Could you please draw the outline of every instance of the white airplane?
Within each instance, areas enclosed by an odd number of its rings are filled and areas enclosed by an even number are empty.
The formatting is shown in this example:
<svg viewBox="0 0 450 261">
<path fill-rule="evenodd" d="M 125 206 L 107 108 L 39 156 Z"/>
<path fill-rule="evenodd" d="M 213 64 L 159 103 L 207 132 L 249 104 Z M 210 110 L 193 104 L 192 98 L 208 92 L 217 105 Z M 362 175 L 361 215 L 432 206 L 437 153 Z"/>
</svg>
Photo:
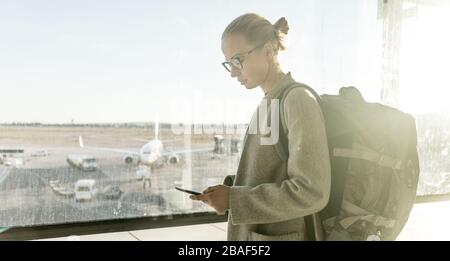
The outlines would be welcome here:
<svg viewBox="0 0 450 261">
<path fill-rule="evenodd" d="M 180 159 L 179 154 L 185 154 L 195 152 L 212 152 L 212 148 L 205 148 L 185 150 L 171 151 L 164 151 L 163 143 L 158 137 L 159 128 L 159 124 L 157 121 L 155 124 L 155 138 L 149 141 L 141 147 L 140 151 L 133 151 L 111 148 L 96 147 L 90 146 L 85 146 L 83 140 L 82 136 L 79 136 L 79 144 L 81 148 L 85 148 L 109 151 L 125 154 L 124 159 L 125 163 L 130 164 L 137 160 L 138 165 L 141 164 L 146 165 L 152 167 L 159 167 L 165 164 L 175 164 L 179 163 Z"/>
</svg>

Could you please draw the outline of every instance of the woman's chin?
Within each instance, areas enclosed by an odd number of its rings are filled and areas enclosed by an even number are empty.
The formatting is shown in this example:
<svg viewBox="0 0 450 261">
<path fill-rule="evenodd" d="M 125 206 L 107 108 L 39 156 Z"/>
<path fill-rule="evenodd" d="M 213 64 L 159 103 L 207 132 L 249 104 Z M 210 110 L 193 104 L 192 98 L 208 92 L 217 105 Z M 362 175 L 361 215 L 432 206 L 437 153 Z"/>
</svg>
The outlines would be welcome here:
<svg viewBox="0 0 450 261">
<path fill-rule="evenodd" d="M 250 90 L 255 88 L 258 86 L 251 85 L 247 83 L 244 84 L 244 85 L 246 89 Z"/>
</svg>

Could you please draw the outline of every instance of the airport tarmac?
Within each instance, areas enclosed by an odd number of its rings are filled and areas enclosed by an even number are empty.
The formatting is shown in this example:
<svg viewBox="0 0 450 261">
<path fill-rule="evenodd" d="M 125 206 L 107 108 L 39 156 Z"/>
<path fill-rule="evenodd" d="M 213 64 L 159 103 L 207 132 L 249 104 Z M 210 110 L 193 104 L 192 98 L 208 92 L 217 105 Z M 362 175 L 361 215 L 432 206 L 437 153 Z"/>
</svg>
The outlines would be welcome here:
<svg viewBox="0 0 450 261">
<path fill-rule="evenodd" d="M 207 137 L 193 137 L 192 148 L 201 147 L 211 147 L 211 151 L 193 153 L 181 156 L 178 164 L 170 164 L 157 168 L 153 168 L 150 177 L 151 187 L 144 189 L 143 182 L 136 179 L 137 164 L 126 164 L 122 155 L 115 152 L 91 150 L 78 147 L 77 141 L 78 133 L 84 134 L 85 141 L 92 145 L 131 149 L 137 151 L 143 145 L 143 141 L 133 140 L 132 137 L 147 137 L 143 134 L 152 131 L 131 128 L 117 130 L 118 136 L 114 136 L 114 128 L 99 129 L 91 128 L 50 128 L 46 130 L 41 128 L 7 129 L 0 127 L 0 146 L 24 149 L 23 165 L 6 167 L 0 164 L 0 227 L 10 227 L 55 224 L 149 216 L 157 218 L 169 218 L 173 215 L 184 213 L 213 212 L 211 208 L 200 202 L 194 202 L 189 199 L 187 194 L 175 190 L 174 186 L 187 186 L 195 190 L 202 190 L 209 186 L 222 183 L 225 176 L 235 174 L 240 154 L 225 154 L 218 156 L 212 152 L 214 142 L 211 135 Z M 122 193 L 117 198 L 109 199 L 98 196 L 89 202 L 76 202 L 73 197 L 65 197 L 56 193 L 49 185 L 50 181 L 58 181 L 61 186 L 73 191 L 75 182 L 81 179 L 96 179 L 99 190 L 108 187 L 118 187 Z M 99 168 L 95 171 L 84 171 L 68 165 L 66 158 L 68 154 L 86 154 L 96 157 Z M 44 148 L 50 156 L 31 157 L 31 152 Z M 170 143 L 171 149 L 185 149 L 182 142 L 178 141 Z M 169 136 L 166 129 L 165 136 Z M 129 143 L 124 142 L 128 139 Z"/>
</svg>

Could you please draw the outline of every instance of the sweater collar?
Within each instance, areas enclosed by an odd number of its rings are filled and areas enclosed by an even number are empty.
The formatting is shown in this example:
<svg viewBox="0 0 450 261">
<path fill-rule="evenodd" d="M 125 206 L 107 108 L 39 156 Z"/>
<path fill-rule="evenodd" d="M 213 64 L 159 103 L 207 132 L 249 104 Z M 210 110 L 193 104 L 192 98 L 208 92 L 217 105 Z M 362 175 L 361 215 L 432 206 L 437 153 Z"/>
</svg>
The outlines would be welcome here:
<svg viewBox="0 0 450 261">
<path fill-rule="evenodd" d="M 294 81 L 291 76 L 291 73 L 289 72 L 263 97 L 266 98 L 270 98 L 272 99 L 278 96 L 282 90 L 283 89 L 288 86 L 292 84 Z"/>
</svg>

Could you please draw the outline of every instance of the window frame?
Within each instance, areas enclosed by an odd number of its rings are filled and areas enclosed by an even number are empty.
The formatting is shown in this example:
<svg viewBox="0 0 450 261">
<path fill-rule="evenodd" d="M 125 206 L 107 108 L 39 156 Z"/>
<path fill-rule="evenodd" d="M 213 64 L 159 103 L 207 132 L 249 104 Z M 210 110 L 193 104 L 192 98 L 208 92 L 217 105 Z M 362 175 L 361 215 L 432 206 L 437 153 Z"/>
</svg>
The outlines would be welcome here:
<svg viewBox="0 0 450 261">
<path fill-rule="evenodd" d="M 201 213 L 181 214 L 160 216 L 155 221 L 155 217 L 141 217 L 122 219 L 116 219 L 96 221 L 79 222 L 63 224 L 46 225 L 42 225 L 26 227 L 13 227 L 0 234 L 0 241 L 7 241 L 32 240 L 67 237 L 74 235 L 81 236 L 95 234 L 120 232 L 171 227 L 213 223 L 224 222 L 228 221 L 228 215 L 220 215 L 210 212 L 199 212 Z"/>
<path fill-rule="evenodd" d="M 415 204 L 429 203 L 436 202 L 445 201 L 449 201 L 450 199 L 450 193 L 445 193 L 447 194 L 438 194 L 420 195 L 416 196 Z"/>
</svg>

